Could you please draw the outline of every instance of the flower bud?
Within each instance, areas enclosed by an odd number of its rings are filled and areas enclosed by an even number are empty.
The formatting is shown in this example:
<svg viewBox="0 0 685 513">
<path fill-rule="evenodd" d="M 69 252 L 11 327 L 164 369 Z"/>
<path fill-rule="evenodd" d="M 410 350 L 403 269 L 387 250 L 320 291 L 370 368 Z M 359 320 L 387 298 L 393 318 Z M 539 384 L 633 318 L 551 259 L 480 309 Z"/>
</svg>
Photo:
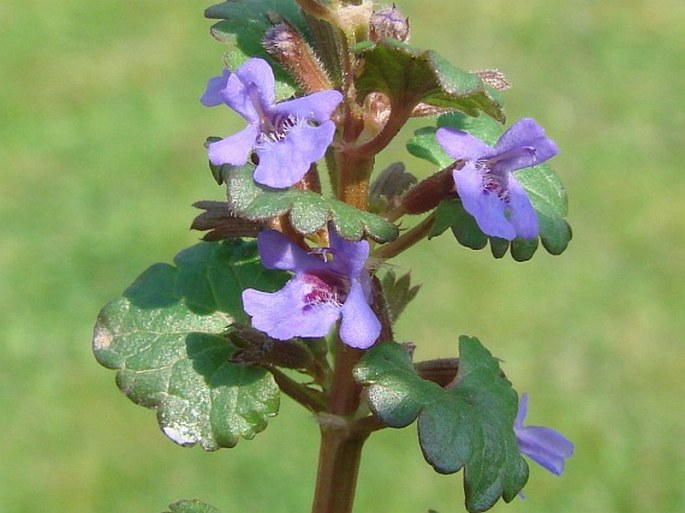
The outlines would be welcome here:
<svg viewBox="0 0 685 513">
<path fill-rule="evenodd" d="M 287 22 L 283 21 L 273 26 L 267 30 L 263 42 L 264 49 L 281 64 L 287 71 L 291 73 L 303 90 L 309 94 L 320 91 L 333 89 L 333 85 L 318 57 L 299 31 Z"/>
<path fill-rule="evenodd" d="M 370 19 L 369 36 L 371 40 L 375 42 L 383 38 L 390 38 L 405 42 L 409 40 L 410 33 L 409 28 L 409 20 L 401 14 L 394 4 L 392 7 L 385 7 L 378 11 L 374 12 Z"/>
<path fill-rule="evenodd" d="M 433 209 L 444 199 L 454 195 L 455 187 L 452 173 L 454 169 L 463 167 L 463 161 L 456 161 L 455 163 L 424 180 L 420 182 L 406 193 L 402 198 L 402 205 L 406 213 L 414 215 L 423 213 Z"/>
<path fill-rule="evenodd" d="M 194 203 L 193 206 L 205 211 L 194 218 L 190 228 L 195 230 L 208 232 L 201 238 L 206 241 L 216 241 L 238 237 L 255 237 L 264 227 L 263 223 L 240 218 L 233 216 L 227 202 L 213 201 L 206 200 Z"/>
</svg>

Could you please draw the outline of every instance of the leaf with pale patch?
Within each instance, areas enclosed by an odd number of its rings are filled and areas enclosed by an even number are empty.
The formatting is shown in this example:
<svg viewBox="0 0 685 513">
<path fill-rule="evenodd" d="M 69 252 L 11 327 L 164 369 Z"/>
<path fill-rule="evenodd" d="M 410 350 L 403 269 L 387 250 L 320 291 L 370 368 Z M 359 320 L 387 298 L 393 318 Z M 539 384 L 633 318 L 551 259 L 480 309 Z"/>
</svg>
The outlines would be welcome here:
<svg viewBox="0 0 685 513">
<path fill-rule="evenodd" d="M 241 301 L 241 292 L 249 286 L 268 291 L 280 289 L 288 275 L 264 269 L 257 256 L 256 244 L 239 241 L 225 241 L 220 243 L 203 242 L 180 252 L 172 265 L 159 263 L 148 268 L 123 294 L 102 309 L 94 329 L 93 348 L 96 359 L 105 367 L 117 370 L 116 381 L 121 391 L 137 404 L 157 410 L 158 423 L 165 434 L 180 446 L 191 446 L 199 443 L 206 451 L 235 446 L 241 436 L 249 440 L 266 427 L 268 418 L 277 414 L 279 403 L 279 391 L 271 375 L 262 368 L 230 362 L 236 348 L 225 335 L 232 323 L 246 320 Z"/>
<path fill-rule="evenodd" d="M 169 511 L 164 513 L 219 513 L 218 509 L 210 505 L 196 499 L 188 500 L 183 499 L 169 505 Z"/>
</svg>

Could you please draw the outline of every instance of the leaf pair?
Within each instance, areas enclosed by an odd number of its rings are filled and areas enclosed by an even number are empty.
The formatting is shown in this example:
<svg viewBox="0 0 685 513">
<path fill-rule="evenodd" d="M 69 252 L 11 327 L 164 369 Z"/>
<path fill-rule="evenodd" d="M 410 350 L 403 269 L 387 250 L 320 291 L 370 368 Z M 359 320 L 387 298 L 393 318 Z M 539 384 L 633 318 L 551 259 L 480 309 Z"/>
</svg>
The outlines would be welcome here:
<svg viewBox="0 0 685 513">
<path fill-rule="evenodd" d="M 464 487 L 468 512 L 486 511 L 501 497 L 507 502 L 511 501 L 525 485 L 528 477 L 528 466 L 521 456 L 513 430 L 513 425 L 517 409 L 517 396 L 510 383 L 502 374 L 497 361 L 475 338 L 461 337 L 459 343 L 460 354 L 458 372 L 453 386 L 443 388 L 418 376 L 408 353 L 400 344 L 386 343 L 376 346 L 367 353 L 355 370 L 355 378 L 368 389 L 369 402 L 373 411 L 386 425 L 397 428 L 404 427 L 418 419 L 419 442 L 426 460 L 440 473 L 454 473 L 464 467 Z"/>
</svg>

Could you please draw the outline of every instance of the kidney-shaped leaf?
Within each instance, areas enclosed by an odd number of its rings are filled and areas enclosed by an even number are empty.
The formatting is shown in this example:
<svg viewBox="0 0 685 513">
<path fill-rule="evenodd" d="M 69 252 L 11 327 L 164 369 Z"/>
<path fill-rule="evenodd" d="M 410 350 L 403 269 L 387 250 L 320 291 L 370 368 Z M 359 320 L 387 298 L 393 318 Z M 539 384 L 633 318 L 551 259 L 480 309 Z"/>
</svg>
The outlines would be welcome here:
<svg viewBox="0 0 685 513">
<path fill-rule="evenodd" d="M 507 502 L 513 499 L 526 483 L 528 475 L 528 467 L 519 451 L 513 428 L 517 407 L 517 395 L 501 372 L 497 361 L 475 338 L 459 337 L 460 356 L 458 371 L 454 387 L 445 388 L 419 377 L 405 348 L 395 343 L 380 344 L 369 350 L 355 370 L 355 379 L 368 389 L 369 403 L 375 414 L 387 425 L 393 427 L 404 427 L 418 418 L 419 440 L 425 459 L 440 473 L 454 473 L 464 467 L 464 485 L 467 509 L 471 512 L 485 511 L 494 505 L 500 496 Z"/>
<path fill-rule="evenodd" d="M 255 243 L 226 241 L 219 243 L 201 243 L 178 253 L 174 265 L 156 264 L 149 268 L 118 298 L 106 305 L 100 313 L 94 329 L 93 348 L 96 359 L 105 367 L 117 370 L 116 381 L 120 389 L 135 403 L 156 410 L 159 424 L 164 433 L 177 444 L 184 446 L 200 444 L 206 451 L 235 446 L 240 437 L 250 439 L 266 427 L 268 418 L 277 414 L 279 403 L 278 389 L 271 375 L 261 368 L 230 362 L 235 348 L 224 335 L 231 324 L 245 318 L 240 301 L 242 289 L 253 286 L 262 290 L 275 290 L 283 284 L 285 274 L 265 270 L 257 259 Z"/>
</svg>

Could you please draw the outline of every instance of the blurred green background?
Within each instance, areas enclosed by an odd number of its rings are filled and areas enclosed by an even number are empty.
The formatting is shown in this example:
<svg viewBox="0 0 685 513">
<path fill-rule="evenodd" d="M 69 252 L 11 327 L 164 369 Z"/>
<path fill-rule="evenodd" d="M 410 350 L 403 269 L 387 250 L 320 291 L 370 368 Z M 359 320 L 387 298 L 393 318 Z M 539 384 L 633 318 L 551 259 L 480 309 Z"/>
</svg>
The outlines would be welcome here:
<svg viewBox="0 0 685 513">
<path fill-rule="evenodd" d="M 0 348 L 0 510 L 5 513 L 58 512 L 159 512 L 177 498 L 198 497 L 229 513 L 309 511 L 319 441 L 315 421 L 286 399 L 269 428 L 252 442 L 242 441 L 236 449 L 209 454 L 172 445 L 158 430 L 153 412 L 133 405 L 114 386 L 114 373 L 97 366 L 90 351 L 91 329 L 99 309 L 153 262 L 168 260 L 199 237 L 186 228 L 196 213 L 189 205 L 197 200 L 224 197 L 207 170 L 204 137 L 227 134 L 239 123 L 227 109 L 205 109 L 197 102 L 208 77 L 219 73 L 223 48 L 208 35 L 203 3 L 185 1 L 87 2 L 80 0 L 5 0 L 0 7 Z M 434 49 L 465 69 L 500 68 L 515 85 L 507 95 L 509 120 L 535 116 L 563 150 L 553 163 L 568 188 L 574 239 L 565 255 L 553 258 L 541 251 L 530 263 L 520 264 L 461 248 L 447 235 L 414 249 L 397 261 L 399 268 L 411 268 L 423 291 L 398 326 L 399 339 L 416 342 L 419 359 L 455 354 L 458 334 L 476 335 L 501 359 L 511 381 L 531 395 L 529 422 L 558 428 L 575 442 L 577 450 L 561 479 L 533 467 L 525 499 L 495 506 L 494 512 L 685 512 L 685 379 L 685 284 L 682 274 L 685 252 L 684 162 L 685 4 L 680 0 L 643 1 L 541 0 L 403 0 L 398 5 L 411 18 L 414 45 Z M 376 434 L 367 444 L 355 509 L 360 512 L 462 511 L 461 476 L 438 476 L 423 462 L 413 428 Z M 404 159 L 412 171 L 426 177 L 433 169 L 406 154 L 400 139 L 382 157 L 381 164 Z"/>
</svg>

